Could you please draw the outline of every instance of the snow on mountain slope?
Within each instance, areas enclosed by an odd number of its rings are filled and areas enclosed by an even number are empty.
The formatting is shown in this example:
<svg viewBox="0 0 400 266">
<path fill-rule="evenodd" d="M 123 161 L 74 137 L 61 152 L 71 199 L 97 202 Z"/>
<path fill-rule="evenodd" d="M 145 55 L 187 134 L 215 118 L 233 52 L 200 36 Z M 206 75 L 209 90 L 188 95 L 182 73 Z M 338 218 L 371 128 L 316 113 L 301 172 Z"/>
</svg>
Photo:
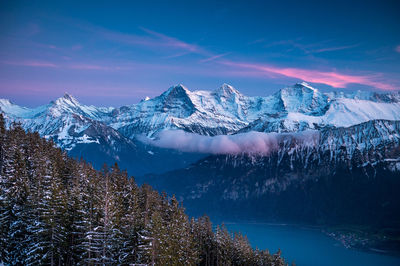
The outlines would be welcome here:
<svg viewBox="0 0 400 266">
<path fill-rule="evenodd" d="M 38 114 L 39 113 L 43 112 L 49 106 L 45 105 L 34 108 L 30 109 L 32 108 L 21 107 L 13 103 L 6 99 L 0 99 L 0 108 L 2 112 L 11 117 L 16 118 L 32 118 Z"/>
<path fill-rule="evenodd" d="M 55 101 L 50 103 L 50 107 L 49 109 L 53 116 L 57 117 L 63 114 L 68 113 L 73 113 L 77 115 L 82 115 L 92 119 L 102 120 L 104 116 L 107 116 L 115 109 L 111 107 L 108 108 L 82 105 L 72 96 L 66 93 L 63 97 L 59 98 Z"/>
<path fill-rule="evenodd" d="M 245 96 L 231 86 L 226 84 L 214 91 L 190 91 L 182 85 L 173 86 L 159 96 L 130 106 L 125 106 L 115 110 L 114 115 L 106 122 L 129 138 L 133 138 L 139 134 L 154 136 L 157 132 L 167 129 L 181 129 L 189 132 L 210 136 L 250 131 L 279 132 L 291 132 L 330 126 L 349 126 L 376 119 L 400 120 L 400 93 L 382 94 L 359 91 L 351 94 L 337 93 L 322 93 L 304 82 L 285 88 L 270 96 L 264 97 L 251 97 Z"/>
<path fill-rule="evenodd" d="M 131 138 L 138 134 L 144 134 L 150 136 L 159 131 L 166 129 L 182 129 L 189 132 L 193 132 L 205 135 L 211 135 L 228 134 L 233 133 L 247 124 L 245 109 L 247 109 L 248 102 L 246 97 L 240 94 L 230 86 L 225 85 L 215 92 L 201 91 L 191 92 L 182 85 L 178 85 L 168 89 L 168 90 L 159 96 L 130 106 L 125 106 L 118 109 L 111 120 L 107 121 L 113 128 L 117 129 L 127 136 Z"/>
<path fill-rule="evenodd" d="M 287 87 L 279 91 L 275 96 L 282 101 L 285 111 L 289 113 L 301 113 L 312 116 L 316 116 L 323 115 L 329 107 L 330 98 L 312 87 L 305 83 L 295 84 L 293 87 Z"/>
<path fill-rule="evenodd" d="M 75 98 L 67 93 L 65 95 L 53 101 L 46 105 L 40 106 L 35 108 L 31 108 L 21 107 L 13 103 L 6 99 L 0 99 L 0 107 L 3 112 L 8 115 L 16 118 L 31 119 L 35 119 L 45 113 L 53 117 L 59 117 L 68 114 L 72 113 L 78 115 L 83 115 L 89 118 L 101 120 L 105 116 L 107 116 L 115 109 L 111 107 L 107 108 L 103 107 L 88 106 L 80 104 Z"/>
<path fill-rule="evenodd" d="M 294 132 L 310 129 L 318 129 L 329 126 L 338 127 L 346 127 L 377 119 L 400 120 L 400 93 L 394 93 L 380 94 L 371 92 L 337 93 L 323 93 L 303 82 L 284 88 L 272 95 L 264 97 L 249 97 L 242 94 L 230 85 L 224 84 L 219 88 L 213 91 L 190 91 L 182 85 L 173 86 L 159 96 L 144 100 L 136 104 L 114 108 L 107 108 L 82 105 L 74 98 L 68 94 L 47 105 L 32 109 L 17 106 L 6 100 L 0 100 L 0 108 L 5 114 L 9 121 L 19 121 L 26 129 L 38 131 L 41 135 L 56 137 L 62 143 L 71 143 L 70 134 L 82 132 L 95 121 L 111 127 L 132 140 L 139 135 L 154 136 L 158 132 L 168 129 L 179 129 L 189 132 L 210 136 L 250 131 L 271 132 Z"/>
<path fill-rule="evenodd" d="M 275 95 L 282 98 L 285 106 L 282 112 L 277 115 L 267 114 L 254 121 L 249 123 L 247 127 L 243 128 L 240 132 L 254 131 L 269 132 L 292 132 L 301 131 L 307 129 L 318 129 L 325 126 L 346 127 L 377 119 L 396 120 L 400 120 L 400 93 L 386 94 L 367 93 L 357 92 L 349 95 L 331 93 L 323 94 L 303 83 L 297 84 L 293 87 L 285 88 Z"/>
<path fill-rule="evenodd" d="M 69 150 L 73 149 L 77 144 L 84 143 L 100 143 L 99 135 L 95 136 L 90 134 L 102 128 L 108 127 L 106 125 L 96 120 L 107 115 L 113 108 L 99 108 L 92 106 L 81 105 L 76 99 L 66 93 L 64 96 L 54 101 L 47 105 L 40 106 L 32 109 L 17 106 L 6 100 L 0 100 L 0 107 L 5 116 L 8 126 L 13 122 L 19 122 L 24 129 L 28 131 L 37 131 L 40 135 L 53 140 L 58 145 L 64 149 Z M 119 132 L 111 128 L 107 131 L 109 139 L 115 138 L 120 139 L 124 137 Z"/>
</svg>

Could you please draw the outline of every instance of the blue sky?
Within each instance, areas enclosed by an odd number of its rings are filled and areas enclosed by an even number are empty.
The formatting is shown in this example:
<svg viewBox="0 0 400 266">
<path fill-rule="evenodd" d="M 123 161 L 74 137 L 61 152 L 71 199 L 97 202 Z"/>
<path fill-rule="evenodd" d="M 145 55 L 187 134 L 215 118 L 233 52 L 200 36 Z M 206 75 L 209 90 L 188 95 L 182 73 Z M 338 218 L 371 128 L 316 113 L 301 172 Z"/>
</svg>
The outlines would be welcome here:
<svg viewBox="0 0 400 266">
<path fill-rule="evenodd" d="M 117 106 L 135 103 L 147 96 L 153 97 L 175 84 L 182 83 L 191 90 L 202 89 L 214 90 L 225 82 L 234 86 L 243 93 L 249 95 L 268 95 L 287 85 L 300 81 L 306 81 L 325 91 L 335 90 L 350 91 L 358 89 L 385 91 L 398 90 L 400 86 L 400 4 L 394 1 L 128 1 L 0 1 L 0 97 L 10 99 L 16 103 L 28 106 L 44 104 L 68 91 L 83 103 L 108 106 Z"/>
</svg>

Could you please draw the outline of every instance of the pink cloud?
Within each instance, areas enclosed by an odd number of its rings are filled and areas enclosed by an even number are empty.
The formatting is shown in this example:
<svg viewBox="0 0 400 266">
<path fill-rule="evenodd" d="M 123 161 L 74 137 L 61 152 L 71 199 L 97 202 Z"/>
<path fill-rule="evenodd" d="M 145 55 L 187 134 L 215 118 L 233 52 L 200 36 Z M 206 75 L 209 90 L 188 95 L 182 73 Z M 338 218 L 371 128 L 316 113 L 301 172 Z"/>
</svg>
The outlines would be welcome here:
<svg viewBox="0 0 400 266">
<path fill-rule="evenodd" d="M 365 85 L 384 90 L 395 90 L 394 85 L 384 82 L 376 80 L 376 76 L 368 75 L 360 76 L 362 75 L 351 75 L 343 74 L 333 71 L 327 72 L 316 70 L 311 70 L 296 68 L 283 68 L 269 65 L 265 65 L 248 63 L 238 63 L 230 61 L 225 60 L 223 61 L 218 61 L 221 63 L 237 69 L 254 70 L 259 74 L 263 75 L 268 74 L 275 74 L 282 75 L 287 77 L 300 79 L 308 82 L 324 84 L 337 88 L 344 88 L 351 84 L 358 84 Z"/>
<path fill-rule="evenodd" d="M 158 133 L 155 139 L 150 139 L 143 136 L 138 136 L 138 139 L 143 142 L 148 144 L 164 148 L 176 149 L 181 151 L 188 152 L 219 154 L 241 154 L 245 153 L 250 154 L 259 154 L 265 155 L 279 148 L 279 143 L 295 141 L 299 144 L 306 146 L 313 146 L 317 145 L 320 137 L 318 131 L 305 131 L 297 133 L 284 133 L 280 134 L 276 133 L 252 132 L 230 135 L 206 136 L 185 132 L 181 130 L 166 130 Z"/>
<path fill-rule="evenodd" d="M 138 68 L 138 65 L 130 64 L 119 65 L 99 64 L 91 64 L 79 63 L 76 63 L 67 65 L 63 66 L 66 68 L 81 70 L 91 70 L 108 71 L 131 70 L 135 68 Z"/>
<path fill-rule="evenodd" d="M 40 61 L 2 61 L 1 63 L 9 65 L 19 66 L 36 67 L 43 67 L 54 68 L 58 67 L 58 66 L 52 63 Z"/>
<path fill-rule="evenodd" d="M 103 66 L 99 65 L 87 64 L 73 64 L 75 65 L 70 65 L 67 67 L 72 69 L 87 70 L 112 70 L 112 68 L 110 67 Z"/>
<path fill-rule="evenodd" d="M 400 53 L 400 45 L 398 45 L 395 49 L 396 52 Z"/>
<path fill-rule="evenodd" d="M 28 67 L 52 68 L 74 69 L 81 70 L 91 70 L 110 71 L 125 70 L 129 70 L 133 69 L 133 67 L 129 65 L 119 66 L 112 66 L 97 64 L 74 63 L 68 64 L 59 64 L 41 61 L 1 61 L 0 63 L 8 65 Z"/>
</svg>

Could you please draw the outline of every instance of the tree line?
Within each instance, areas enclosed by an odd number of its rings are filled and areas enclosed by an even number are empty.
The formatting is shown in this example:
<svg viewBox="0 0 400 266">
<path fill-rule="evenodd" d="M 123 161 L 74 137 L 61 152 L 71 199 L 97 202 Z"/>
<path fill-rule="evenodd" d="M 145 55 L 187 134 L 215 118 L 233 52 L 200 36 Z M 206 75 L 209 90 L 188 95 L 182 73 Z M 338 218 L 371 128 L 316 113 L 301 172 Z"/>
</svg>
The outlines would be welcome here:
<svg viewBox="0 0 400 266">
<path fill-rule="evenodd" d="M 177 199 L 155 191 L 148 185 L 138 186 L 132 178 L 116 164 L 111 167 L 104 166 L 99 172 L 83 160 L 79 161 L 71 158 L 51 141 L 41 138 L 37 132 L 25 132 L 17 123 L 6 129 L 3 117 L 0 113 L 0 261 L 6 265 L 286 265 L 279 253 L 271 254 L 266 250 L 253 249 L 245 236 L 238 233 L 232 234 L 223 226 L 214 227 L 207 216 L 194 219 L 187 216 Z"/>
</svg>

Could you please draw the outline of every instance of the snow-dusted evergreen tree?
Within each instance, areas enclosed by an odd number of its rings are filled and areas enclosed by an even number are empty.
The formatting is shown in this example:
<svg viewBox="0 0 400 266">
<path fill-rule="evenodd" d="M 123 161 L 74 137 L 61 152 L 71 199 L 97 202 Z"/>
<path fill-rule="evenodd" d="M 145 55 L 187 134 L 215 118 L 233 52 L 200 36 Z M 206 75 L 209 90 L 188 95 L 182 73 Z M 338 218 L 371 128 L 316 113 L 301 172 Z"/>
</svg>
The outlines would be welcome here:
<svg viewBox="0 0 400 266">
<path fill-rule="evenodd" d="M 96 264 L 100 263 L 103 249 L 103 233 L 104 235 L 103 228 L 101 225 L 102 213 L 100 207 L 103 200 L 102 180 L 99 173 L 89 168 L 87 171 L 87 181 L 85 195 L 84 215 L 83 220 L 84 229 L 84 233 L 82 245 L 83 252 L 82 253 L 82 264 Z"/>
<path fill-rule="evenodd" d="M 154 263 L 156 250 L 155 241 L 153 231 L 153 221 L 152 217 L 157 207 L 159 202 L 158 197 L 151 188 L 149 185 L 144 184 L 139 191 L 137 200 L 138 202 L 137 210 L 138 212 L 138 216 L 135 223 L 135 229 L 138 235 L 137 259 L 139 263 L 147 264 L 148 263 Z"/>
<path fill-rule="evenodd" d="M 191 231 L 195 240 L 195 244 L 199 253 L 199 257 L 202 264 L 207 266 L 214 265 L 216 260 L 217 251 L 217 247 L 215 239 L 215 235 L 213 231 L 212 224 L 208 216 L 203 216 L 196 220 L 192 218 L 191 223 L 191 227 L 192 227 Z"/>
<path fill-rule="evenodd" d="M 86 163 L 82 161 L 79 164 L 72 160 L 68 160 L 67 164 L 71 167 L 70 177 L 68 181 L 68 191 L 67 189 L 68 197 L 67 218 L 68 218 L 66 227 L 68 231 L 68 235 L 67 239 L 68 243 L 68 253 L 66 261 L 68 265 L 75 265 L 82 261 L 83 261 L 85 231 L 88 226 L 86 203 L 88 199 L 87 188 L 86 183 L 88 179 L 85 171 L 88 167 Z"/>
<path fill-rule="evenodd" d="M 4 252 L 7 259 L 13 265 L 24 264 L 27 257 L 27 246 L 30 236 L 28 229 L 28 221 L 29 219 L 27 198 L 29 194 L 29 183 L 27 174 L 26 161 L 23 151 L 27 143 L 20 145 L 19 140 L 25 140 L 25 132 L 15 124 L 14 128 L 7 133 L 5 138 L 4 147 L 6 148 L 4 156 L 3 171 L 1 178 L 2 188 L 2 204 L 4 207 L 1 214 L 2 230 L 4 232 L 5 244 Z"/>
<path fill-rule="evenodd" d="M 10 226 L 11 202 L 8 194 L 9 192 L 9 187 L 8 180 L 9 174 L 6 174 L 5 171 L 3 172 L 5 162 L 7 158 L 5 151 L 9 150 L 5 142 L 6 138 L 6 134 L 5 121 L 2 115 L 0 115 L 0 248 L 0 257 L 4 260 L 8 260 L 8 251 L 10 251 L 6 248 L 8 237 L 8 230 Z"/>
<path fill-rule="evenodd" d="M 122 204 L 123 204 L 122 208 L 123 214 L 120 218 L 120 224 L 121 236 L 119 246 L 118 259 L 118 263 L 123 264 L 127 264 L 133 261 L 138 261 L 139 235 L 138 224 L 140 219 L 139 218 L 138 194 L 138 188 L 133 179 L 124 178 L 127 180 L 123 183 L 127 183 L 121 189 L 122 193 L 119 195 L 123 200 Z M 126 177 L 128 173 L 125 172 L 122 174 Z"/>
<path fill-rule="evenodd" d="M 233 245 L 232 236 L 231 234 L 223 224 L 222 226 L 218 226 L 216 230 L 216 236 L 215 234 L 217 245 L 217 265 L 234 265 L 233 256 Z"/>
<path fill-rule="evenodd" d="M 170 201 L 166 201 L 168 206 L 167 209 L 165 221 L 165 226 L 167 230 L 167 236 L 165 240 L 167 249 L 167 254 L 169 259 L 170 264 L 179 265 L 195 265 L 198 260 L 198 253 L 193 239 L 191 233 L 190 223 L 187 216 L 184 212 L 184 210 L 180 207 L 178 202 L 174 196 Z"/>
</svg>

